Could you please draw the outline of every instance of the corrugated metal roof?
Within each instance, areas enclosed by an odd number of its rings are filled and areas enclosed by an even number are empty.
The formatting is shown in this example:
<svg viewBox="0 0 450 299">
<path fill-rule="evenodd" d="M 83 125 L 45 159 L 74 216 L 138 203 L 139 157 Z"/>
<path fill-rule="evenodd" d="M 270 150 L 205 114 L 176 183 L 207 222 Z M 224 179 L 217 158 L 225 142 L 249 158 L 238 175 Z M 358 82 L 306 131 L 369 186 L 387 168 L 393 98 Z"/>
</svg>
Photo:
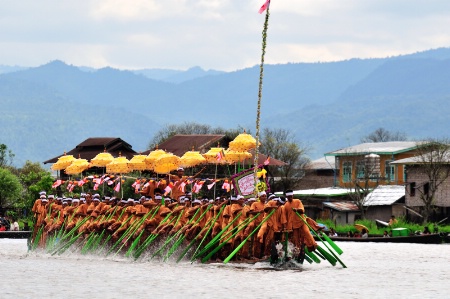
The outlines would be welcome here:
<svg viewBox="0 0 450 299">
<path fill-rule="evenodd" d="M 327 207 L 331 208 L 338 211 L 345 212 L 359 212 L 359 209 L 354 202 L 347 201 L 349 202 L 324 202 L 323 205 Z"/>
<path fill-rule="evenodd" d="M 431 160 L 435 164 L 449 164 L 450 162 L 450 153 L 445 153 L 447 154 L 434 155 L 433 157 L 430 155 L 425 154 L 421 156 L 416 156 L 397 160 L 390 163 L 390 164 L 411 165 L 417 165 L 430 163 Z"/>
<path fill-rule="evenodd" d="M 335 169 L 335 158 L 333 157 L 323 157 L 316 160 L 311 161 L 306 167 L 306 169 L 316 170 L 323 169 L 321 170 L 326 169 L 331 170 Z"/>
<path fill-rule="evenodd" d="M 310 189 L 304 190 L 295 190 L 294 193 L 294 198 L 304 197 L 308 196 L 309 197 L 325 197 L 342 196 L 350 194 L 348 193 L 353 193 L 356 191 L 353 189 L 342 188 L 336 187 L 329 187 L 325 188 Z M 277 192 L 274 194 L 279 195 L 283 195 L 283 192 Z"/>
<path fill-rule="evenodd" d="M 389 205 L 393 204 L 405 196 L 405 186 L 397 185 L 381 185 L 376 188 L 366 197 L 365 201 L 364 206 L 372 206 Z"/>
<path fill-rule="evenodd" d="M 418 147 L 417 146 L 418 142 L 414 141 L 395 141 L 391 142 L 364 143 L 352 146 L 335 151 L 331 152 L 325 154 L 325 156 L 357 155 L 374 153 L 377 154 L 396 154 L 412 150 Z"/>
</svg>

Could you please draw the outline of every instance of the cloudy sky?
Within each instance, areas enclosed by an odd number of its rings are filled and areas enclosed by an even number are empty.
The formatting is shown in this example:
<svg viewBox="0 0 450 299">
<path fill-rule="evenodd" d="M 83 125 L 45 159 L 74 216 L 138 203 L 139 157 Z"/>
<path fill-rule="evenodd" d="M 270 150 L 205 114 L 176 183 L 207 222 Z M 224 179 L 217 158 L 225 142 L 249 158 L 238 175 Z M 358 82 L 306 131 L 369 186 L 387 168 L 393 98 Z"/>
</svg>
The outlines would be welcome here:
<svg viewBox="0 0 450 299">
<path fill-rule="evenodd" d="M 256 65 L 260 62 L 261 48 L 261 33 L 265 16 L 257 13 L 264 0 L 56 0 L 2 0 L 0 7 L 0 65 L 38 66 L 58 58 L 69 64 L 99 68 L 107 66 L 124 69 L 158 68 L 185 69 L 195 66 L 210 69 L 230 71 Z M 353 58 L 385 57 L 450 46 L 450 0 L 271 0 L 266 63 L 335 61 Z"/>
</svg>

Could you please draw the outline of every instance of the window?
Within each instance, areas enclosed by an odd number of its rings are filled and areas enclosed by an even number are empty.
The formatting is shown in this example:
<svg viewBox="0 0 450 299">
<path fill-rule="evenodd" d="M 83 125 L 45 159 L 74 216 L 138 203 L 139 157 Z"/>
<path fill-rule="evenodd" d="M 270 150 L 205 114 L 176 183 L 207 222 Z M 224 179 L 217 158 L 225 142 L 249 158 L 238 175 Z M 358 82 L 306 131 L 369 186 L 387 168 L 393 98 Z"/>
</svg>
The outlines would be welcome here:
<svg viewBox="0 0 450 299">
<path fill-rule="evenodd" d="M 385 160 L 385 176 L 386 180 L 390 182 L 395 181 L 395 166 L 390 164 L 392 162 L 391 160 L 387 160 L 386 162 Z"/>
<path fill-rule="evenodd" d="M 352 163 L 350 162 L 343 162 L 343 183 L 350 182 L 352 178 Z"/>
<path fill-rule="evenodd" d="M 410 188 L 409 192 L 411 197 L 414 197 L 415 195 L 416 188 L 416 184 L 415 182 L 411 182 L 409 185 L 409 190 Z"/>
<path fill-rule="evenodd" d="M 365 161 L 358 161 L 356 165 L 356 171 L 357 179 L 364 179 L 365 177 Z"/>
</svg>

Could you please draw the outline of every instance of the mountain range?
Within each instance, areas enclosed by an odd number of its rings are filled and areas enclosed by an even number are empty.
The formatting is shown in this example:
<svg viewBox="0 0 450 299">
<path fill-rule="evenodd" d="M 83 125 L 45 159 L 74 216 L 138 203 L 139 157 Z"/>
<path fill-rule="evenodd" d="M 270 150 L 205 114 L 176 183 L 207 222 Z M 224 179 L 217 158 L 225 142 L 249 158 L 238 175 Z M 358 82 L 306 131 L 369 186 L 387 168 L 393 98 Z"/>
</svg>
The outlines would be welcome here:
<svg viewBox="0 0 450 299">
<path fill-rule="evenodd" d="M 160 69 L 120 70 L 108 67 L 100 69 L 75 66 L 56 60 L 38 67 L 24 67 L 0 65 L 0 143 L 6 144 L 15 154 L 14 164 L 20 166 L 27 160 L 42 162 L 71 149 L 88 137 L 119 137 L 131 144 L 136 151 L 144 151 L 155 133 L 165 124 L 179 124 L 189 121 L 225 128 L 245 127 L 254 134 L 258 94 L 259 66 L 228 72 L 209 70 L 194 67 L 185 71 Z M 335 62 L 265 65 L 261 110 L 261 127 L 285 128 L 294 133 L 297 142 L 310 148 L 309 156 L 314 159 L 328 152 L 357 143 L 364 136 L 380 127 L 393 131 L 403 131 L 410 139 L 439 138 L 448 136 L 446 129 L 450 126 L 450 48 L 441 48 L 394 57 L 367 59 L 353 59 Z"/>
</svg>

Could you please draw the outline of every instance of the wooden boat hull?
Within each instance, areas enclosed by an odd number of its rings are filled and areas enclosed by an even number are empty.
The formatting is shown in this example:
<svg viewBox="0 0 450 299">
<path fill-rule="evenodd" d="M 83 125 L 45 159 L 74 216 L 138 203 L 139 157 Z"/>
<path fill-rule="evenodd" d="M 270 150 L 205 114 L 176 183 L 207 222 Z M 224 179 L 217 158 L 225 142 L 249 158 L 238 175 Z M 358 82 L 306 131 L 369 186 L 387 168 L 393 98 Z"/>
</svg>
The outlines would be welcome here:
<svg viewBox="0 0 450 299">
<path fill-rule="evenodd" d="M 4 238 L 19 239 L 26 239 L 30 237 L 32 232 L 30 231 L 3 231 L 1 232 L 0 233 L 0 238 Z"/>
<path fill-rule="evenodd" d="M 353 238 L 349 237 L 329 237 L 334 241 L 340 241 L 361 242 L 369 242 L 392 243 L 409 243 L 432 244 L 439 244 L 443 242 L 442 236 L 439 234 L 431 234 L 427 235 L 415 235 L 407 236 L 385 237 Z"/>
</svg>

